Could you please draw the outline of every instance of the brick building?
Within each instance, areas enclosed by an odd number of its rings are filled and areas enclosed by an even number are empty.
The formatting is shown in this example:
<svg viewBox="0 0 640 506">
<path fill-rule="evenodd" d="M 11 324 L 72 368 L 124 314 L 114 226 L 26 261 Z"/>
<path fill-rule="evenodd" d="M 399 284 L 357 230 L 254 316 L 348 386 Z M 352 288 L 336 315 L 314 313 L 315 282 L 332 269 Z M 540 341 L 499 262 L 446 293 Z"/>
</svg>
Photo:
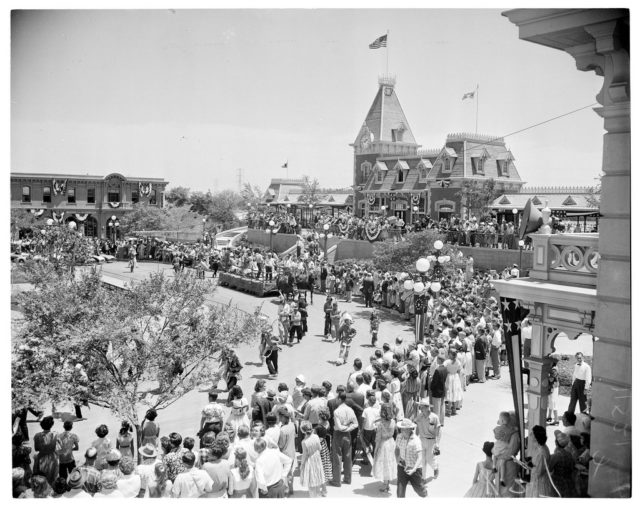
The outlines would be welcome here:
<svg viewBox="0 0 640 506">
<path fill-rule="evenodd" d="M 142 203 L 163 208 L 164 192 L 168 182 L 158 178 L 127 177 L 118 173 L 112 173 L 106 176 L 29 173 L 11 173 L 11 210 L 18 209 L 33 213 L 44 222 L 50 217 L 59 223 L 76 222 L 78 229 L 88 236 L 106 237 L 118 232 L 115 223 L 126 213 L 132 210 L 134 204 Z"/>
<path fill-rule="evenodd" d="M 401 106 L 395 90 L 395 78 L 381 76 L 377 94 L 354 143 L 350 144 L 354 149 L 353 186 L 354 190 L 354 211 L 360 216 L 376 213 L 398 216 L 408 223 L 421 216 L 428 215 L 435 219 L 464 215 L 465 211 L 461 197 L 457 195 L 466 181 L 482 181 L 493 179 L 499 192 L 517 193 L 523 184 L 514 162 L 514 157 L 501 137 L 465 133 L 449 134 L 443 147 L 435 149 L 423 149 L 417 144 Z"/>
</svg>

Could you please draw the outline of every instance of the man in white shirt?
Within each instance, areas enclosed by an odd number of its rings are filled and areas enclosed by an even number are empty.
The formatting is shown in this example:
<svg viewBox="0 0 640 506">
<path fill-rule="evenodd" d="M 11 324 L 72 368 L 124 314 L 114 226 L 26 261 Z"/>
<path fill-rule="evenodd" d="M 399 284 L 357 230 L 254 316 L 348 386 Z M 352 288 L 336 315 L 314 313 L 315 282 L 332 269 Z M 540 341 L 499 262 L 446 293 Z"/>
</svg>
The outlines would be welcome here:
<svg viewBox="0 0 640 506">
<path fill-rule="evenodd" d="M 258 456 L 259 455 L 255 452 L 254 445 L 254 441 L 250 437 L 250 430 L 248 426 L 243 424 L 238 427 L 237 432 L 237 436 L 234 443 L 235 448 L 243 448 L 246 452 L 247 456 L 247 460 L 253 467 Z"/>
<path fill-rule="evenodd" d="M 205 470 L 193 467 L 195 462 L 195 455 L 190 451 L 186 451 L 182 457 L 182 461 L 187 470 L 178 474 L 173 484 L 172 490 L 171 494 L 173 498 L 197 498 L 212 490 L 213 480 Z"/>
<path fill-rule="evenodd" d="M 292 459 L 275 448 L 267 448 L 267 444 L 264 439 L 260 438 L 254 442 L 254 448 L 258 455 L 255 466 L 255 475 L 260 498 L 284 498 L 286 491 L 285 479 L 292 464 Z"/>
<path fill-rule="evenodd" d="M 520 275 L 519 269 L 517 264 L 513 264 L 513 266 L 510 272 L 510 276 L 514 278 L 519 278 L 519 273 Z"/>
<path fill-rule="evenodd" d="M 577 361 L 572 375 L 572 383 L 570 401 L 567 411 L 570 413 L 575 413 L 576 403 L 579 402 L 581 413 L 585 412 L 587 408 L 586 392 L 590 389 L 592 378 L 591 368 L 584 360 L 584 355 L 579 351 L 575 356 Z"/>
<path fill-rule="evenodd" d="M 365 454 L 368 455 L 373 455 L 375 451 L 376 423 L 380 418 L 380 405 L 376 398 L 376 394 L 374 390 L 369 389 L 366 393 L 366 401 L 367 403 L 362 416 L 362 441 L 366 449 Z"/>
<path fill-rule="evenodd" d="M 441 425 L 438 416 L 431 407 L 428 399 L 421 399 L 418 404 L 420 411 L 416 418 L 416 433 L 420 439 L 422 447 L 422 479 L 426 481 L 427 471 L 427 465 L 431 466 L 434 472 L 434 480 L 439 476 L 439 470 L 436 455 L 438 452 L 441 433 Z"/>
<path fill-rule="evenodd" d="M 331 449 L 333 481 L 329 482 L 331 486 L 341 487 L 340 477 L 342 476 L 342 466 L 344 465 L 344 484 L 351 484 L 352 458 L 352 449 L 351 432 L 359 427 L 354 410 L 346 404 L 347 396 L 345 392 L 341 391 L 338 396 L 338 405 L 333 413 L 334 419 L 334 430 Z"/>
<path fill-rule="evenodd" d="M 491 324 L 492 328 L 491 337 L 490 356 L 494 375 L 490 378 L 498 380 L 501 376 L 500 369 L 500 361 L 499 354 L 500 348 L 502 344 L 502 336 L 499 321 L 493 321 Z"/>
</svg>

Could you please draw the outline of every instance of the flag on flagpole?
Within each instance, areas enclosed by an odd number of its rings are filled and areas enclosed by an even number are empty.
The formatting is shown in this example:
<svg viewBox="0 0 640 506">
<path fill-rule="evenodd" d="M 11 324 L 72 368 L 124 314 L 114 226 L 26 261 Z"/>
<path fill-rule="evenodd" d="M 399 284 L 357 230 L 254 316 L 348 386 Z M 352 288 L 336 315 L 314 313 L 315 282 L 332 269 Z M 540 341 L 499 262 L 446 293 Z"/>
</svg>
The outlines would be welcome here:
<svg viewBox="0 0 640 506">
<path fill-rule="evenodd" d="M 383 47 L 387 47 L 387 36 L 386 34 L 384 35 L 379 37 L 370 44 L 369 43 L 369 48 L 372 49 L 377 49 Z"/>
<path fill-rule="evenodd" d="M 288 160 L 280 167 L 283 168 L 288 168 Z"/>
<path fill-rule="evenodd" d="M 463 101 L 468 98 L 471 99 L 473 99 L 475 96 L 475 91 L 471 92 L 469 92 L 464 94 L 462 98 Z"/>
</svg>

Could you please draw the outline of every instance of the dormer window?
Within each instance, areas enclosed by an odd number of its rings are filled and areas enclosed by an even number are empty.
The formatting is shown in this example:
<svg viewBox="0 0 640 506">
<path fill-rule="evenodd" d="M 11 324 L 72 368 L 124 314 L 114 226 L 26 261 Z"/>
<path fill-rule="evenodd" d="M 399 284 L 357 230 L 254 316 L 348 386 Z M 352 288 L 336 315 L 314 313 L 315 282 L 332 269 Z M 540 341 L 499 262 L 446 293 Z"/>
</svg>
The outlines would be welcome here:
<svg viewBox="0 0 640 506">
<path fill-rule="evenodd" d="M 449 157 L 445 157 L 442 162 L 442 172 L 445 173 L 450 173 L 452 170 L 453 162 L 452 164 L 452 159 Z"/>
<path fill-rule="evenodd" d="M 380 170 L 379 169 L 376 173 L 376 182 L 378 183 L 382 183 L 384 179 L 384 171 Z"/>
<path fill-rule="evenodd" d="M 398 170 L 397 178 L 397 182 L 399 183 L 403 183 L 405 180 L 405 175 L 403 170 Z"/>
<path fill-rule="evenodd" d="M 484 175 L 484 159 L 485 158 L 477 156 L 479 157 L 473 157 L 471 158 L 473 171 L 474 174 L 479 174 Z"/>
</svg>

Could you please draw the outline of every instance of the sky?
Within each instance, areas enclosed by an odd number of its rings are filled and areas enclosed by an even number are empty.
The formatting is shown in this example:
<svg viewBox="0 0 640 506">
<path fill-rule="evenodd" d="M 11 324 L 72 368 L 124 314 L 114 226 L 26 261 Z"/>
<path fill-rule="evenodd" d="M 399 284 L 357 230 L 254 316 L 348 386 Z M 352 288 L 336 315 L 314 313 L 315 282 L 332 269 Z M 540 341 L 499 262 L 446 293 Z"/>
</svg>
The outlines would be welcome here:
<svg viewBox="0 0 640 506">
<path fill-rule="evenodd" d="M 170 182 L 169 187 L 183 186 L 200 191 L 238 188 L 238 169 L 242 180 L 266 189 L 271 178 L 313 176 L 325 187 L 346 187 L 352 183 L 353 143 L 378 89 L 378 76 L 387 72 L 397 77 L 396 91 L 415 138 L 425 148 L 442 148 L 448 133 L 475 132 L 476 100 L 462 100 L 463 94 L 478 87 L 478 133 L 505 137 L 522 179 L 532 186 L 593 185 L 602 165 L 602 119 L 590 108 L 513 135 L 509 134 L 594 103 L 603 81 L 593 72 L 578 72 L 570 55 L 518 39 L 518 29 L 497 9 L 269 9 L 55 10 L 14 10 L 11 17 L 11 171 L 103 175 L 118 171 L 126 176 L 160 177 Z M 368 44 L 389 30 L 389 49 L 370 50 Z"/>
</svg>

